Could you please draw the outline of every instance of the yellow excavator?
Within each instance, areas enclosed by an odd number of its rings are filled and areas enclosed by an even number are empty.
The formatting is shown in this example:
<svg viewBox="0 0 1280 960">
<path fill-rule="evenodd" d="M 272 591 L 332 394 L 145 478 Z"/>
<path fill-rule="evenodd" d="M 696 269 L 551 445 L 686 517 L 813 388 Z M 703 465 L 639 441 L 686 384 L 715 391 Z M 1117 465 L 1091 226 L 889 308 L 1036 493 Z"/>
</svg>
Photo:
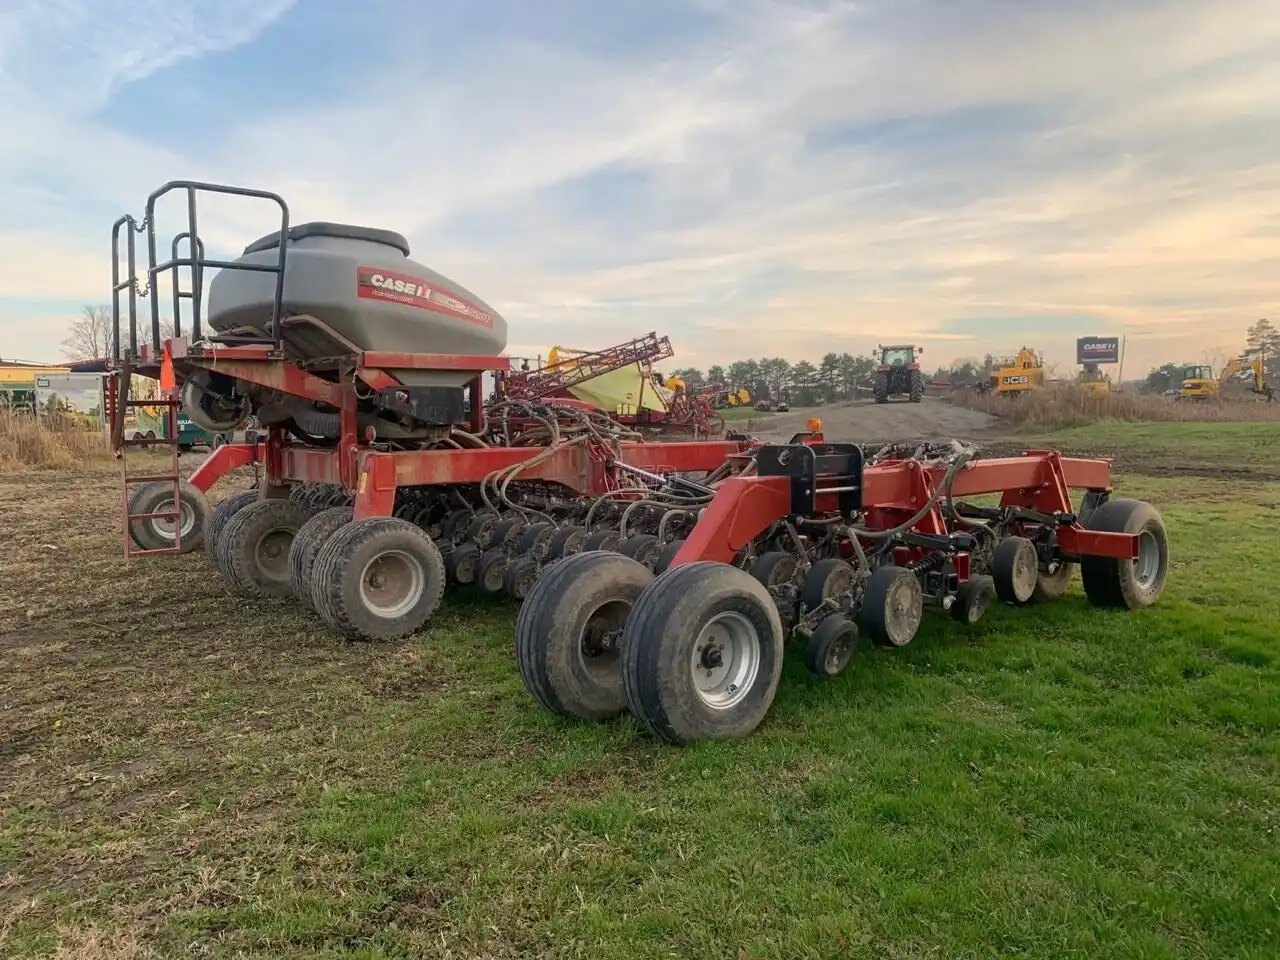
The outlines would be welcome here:
<svg viewBox="0 0 1280 960">
<path fill-rule="evenodd" d="M 1024 393 L 1044 388 L 1045 376 L 1042 360 L 1035 350 L 1024 346 L 1015 357 L 994 360 L 991 376 L 991 391 L 997 395 L 1004 396 L 1018 396 Z"/>
<path fill-rule="evenodd" d="M 1223 386 L 1241 374 L 1248 374 L 1249 390 L 1271 402 L 1274 398 L 1274 389 L 1264 380 L 1264 367 L 1260 358 L 1250 359 L 1236 357 L 1232 359 L 1215 379 L 1211 365 L 1189 365 L 1183 369 L 1183 378 L 1178 399 L 1183 400 L 1201 401 L 1220 398 Z"/>
</svg>

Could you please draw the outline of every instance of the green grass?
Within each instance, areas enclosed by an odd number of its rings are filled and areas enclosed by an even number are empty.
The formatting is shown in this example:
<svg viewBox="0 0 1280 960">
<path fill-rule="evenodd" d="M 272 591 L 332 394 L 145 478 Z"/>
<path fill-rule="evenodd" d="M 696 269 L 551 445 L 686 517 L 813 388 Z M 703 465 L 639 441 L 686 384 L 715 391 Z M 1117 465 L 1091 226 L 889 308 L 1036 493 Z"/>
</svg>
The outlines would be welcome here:
<svg viewBox="0 0 1280 960">
<path fill-rule="evenodd" d="M 200 629 L 141 620 L 135 610 L 81 618 L 61 650 L 28 652 L 56 697 L 32 694 L 17 730 L 40 747 L 9 751 L 20 776 L 0 789 L 0 861 L 18 865 L 8 890 L 0 867 L 0 956 L 45 955 L 92 930 L 141 939 L 163 956 L 358 957 L 1022 957 L 1273 958 L 1279 955 L 1280 799 L 1280 593 L 1273 588 L 1278 484 L 1125 476 L 1122 493 L 1150 499 L 1163 509 L 1174 547 L 1169 589 L 1159 606 L 1134 615 L 1094 610 L 1078 591 L 1045 609 L 996 608 L 971 632 L 934 612 L 913 644 L 897 652 L 863 651 L 842 678 L 813 680 L 791 650 L 772 715 L 749 740 L 673 750 L 645 738 L 628 718 L 605 724 L 568 723 L 535 709 L 511 665 L 512 608 L 456 596 L 430 630 L 397 648 L 335 643 L 289 602 L 232 605 L 219 590 L 192 597 L 185 584 L 206 571 L 191 557 L 181 580 L 157 576 L 142 588 L 149 601 L 174 602 Z M 22 685 L 9 680 L 2 702 L 19 703 Z"/>
<path fill-rule="evenodd" d="M 1047 434 L 1034 434 L 1030 437 L 1066 447 L 1089 447 L 1120 452 L 1137 452 L 1168 458 L 1184 457 L 1195 461 L 1212 461 L 1228 466 L 1234 462 L 1280 468 L 1280 422 L 1226 422 L 1222 423 L 1170 422 L 1134 423 L 1114 421 L 1101 421 L 1090 425 L 1055 431 Z"/>
</svg>

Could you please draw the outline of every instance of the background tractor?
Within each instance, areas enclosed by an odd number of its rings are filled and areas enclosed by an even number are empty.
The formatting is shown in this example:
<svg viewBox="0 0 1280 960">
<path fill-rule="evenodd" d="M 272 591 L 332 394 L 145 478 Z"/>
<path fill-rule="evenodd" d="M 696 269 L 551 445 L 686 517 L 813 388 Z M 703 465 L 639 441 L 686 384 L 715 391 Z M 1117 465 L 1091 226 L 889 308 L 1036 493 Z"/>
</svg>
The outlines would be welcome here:
<svg viewBox="0 0 1280 960">
<path fill-rule="evenodd" d="M 876 403 L 886 403 L 894 396 L 904 396 L 914 403 L 922 402 L 924 390 L 924 376 L 918 361 L 918 356 L 924 350 L 913 345 L 878 346 L 879 362 L 873 379 L 873 395 Z"/>
</svg>

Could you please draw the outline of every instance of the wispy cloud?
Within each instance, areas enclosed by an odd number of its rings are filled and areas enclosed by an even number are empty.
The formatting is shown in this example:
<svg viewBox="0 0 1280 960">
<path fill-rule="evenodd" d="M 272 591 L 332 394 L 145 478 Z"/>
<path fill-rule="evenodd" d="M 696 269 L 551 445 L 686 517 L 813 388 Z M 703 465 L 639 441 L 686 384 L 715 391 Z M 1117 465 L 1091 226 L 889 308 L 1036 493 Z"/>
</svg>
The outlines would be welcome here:
<svg viewBox="0 0 1280 960">
<path fill-rule="evenodd" d="M 263 82 L 318 86 L 324 64 L 289 62 L 289 50 L 324 4 L 83 2 L 60 5 L 48 41 L 55 56 L 31 54 L 40 34 L 25 14 L 0 16 L 0 91 L 11 95 L 32 135 L 0 148 L 0 248 L 14 255 L 0 259 L 0 353 L 8 350 L 3 295 L 36 296 L 46 276 L 29 236 L 71 268 L 62 292 L 98 299 L 109 264 L 92 267 L 109 219 L 165 178 L 191 175 L 265 186 L 287 194 L 298 216 L 383 224 L 409 233 L 418 257 L 464 282 L 506 312 L 516 342 L 594 344 L 656 328 L 671 333 L 684 357 L 705 364 L 743 354 L 811 355 L 829 349 L 866 349 L 884 336 L 920 338 L 938 359 L 1015 347 L 1026 335 L 1064 362 L 1076 334 L 1155 328 L 1167 335 L 1134 339 L 1138 366 L 1193 352 L 1237 341 L 1248 321 L 1277 309 L 1271 265 L 1280 251 L 1280 60 L 1280 7 L 1269 0 L 994 5 L 976 0 L 869 4 L 758 0 L 608 6 L 547 2 L 533 30 L 516 2 L 486 4 L 486 21 L 433 22 L 427 45 L 395 41 L 422 26 L 419 6 L 385 0 L 369 5 L 388 35 L 313 103 L 247 102 L 195 151 L 155 124 L 127 132 L 106 122 L 101 108 L 170 82 L 175 65 L 207 64 L 206 94 L 217 97 L 217 75 L 286 62 Z M 209 243 L 232 249 L 270 225 L 230 206 L 205 218 Z M 45 58 L 76 64 L 61 80 Z M 49 353 L 29 338 L 18 352 Z"/>
</svg>

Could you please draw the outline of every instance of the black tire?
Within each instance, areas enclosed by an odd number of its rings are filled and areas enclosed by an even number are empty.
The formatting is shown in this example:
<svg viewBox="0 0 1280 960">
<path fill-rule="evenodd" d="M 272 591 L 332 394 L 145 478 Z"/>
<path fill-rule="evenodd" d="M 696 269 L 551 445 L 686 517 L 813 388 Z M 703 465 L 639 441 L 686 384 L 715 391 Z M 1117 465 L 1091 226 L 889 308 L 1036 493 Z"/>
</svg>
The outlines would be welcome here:
<svg viewBox="0 0 1280 960">
<path fill-rule="evenodd" d="M 541 570 L 538 560 L 530 554 L 510 559 L 504 571 L 503 587 L 504 591 L 510 598 L 519 602 L 523 601 L 535 584 Z"/>
<path fill-rule="evenodd" d="M 656 536 L 642 533 L 629 536 L 619 541 L 618 548 L 618 553 L 636 560 L 652 570 L 662 546 Z"/>
<path fill-rule="evenodd" d="M 219 567 L 229 587 L 241 596 L 286 596 L 291 593 L 288 557 L 292 540 L 308 517 L 300 506 L 285 499 L 257 500 L 237 511 L 224 529 L 218 554 Z"/>
<path fill-rule="evenodd" d="M 547 709 L 565 716 L 586 719 L 605 719 L 621 713 L 626 707 L 623 677 L 622 631 L 637 598 L 653 579 L 649 571 L 632 559 L 614 553 L 594 552 L 566 556 L 543 573 L 526 597 L 518 616 L 515 634 L 515 654 L 521 677 L 529 693 Z"/>
<path fill-rule="evenodd" d="M 922 373 L 918 371 L 912 371 L 910 375 L 910 383 L 909 400 L 913 403 L 918 403 L 922 401 L 924 392 L 924 378 Z"/>
<path fill-rule="evenodd" d="M 206 528 L 204 548 L 209 561 L 217 569 L 216 553 L 221 536 L 228 522 L 238 511 L 259 498 L 260 493 L 257 489 L 233 493 L 222 500 L 213 508 Z"/>
<path fill-rule="evenodd" d="M 1090 519 L 1089 529 L 1106 532 L 1139 534 L 1140 557 L 1136 560 L 1083 556 L 1080 563 L 1082 581 L 1086 595 L 1094 606 L 1130 609 L 1140 609 L 1151 605 L 1159 598 L 1167 581 L 1169 552 L 1167 532 L 1160 513 L 1150 503 L 1129 499 L 1119 499 L 1107 502 L 1096 509 Z"/>
<path fill-rule="evenodd" d="M 468 540 L 457 544 L 450 550 L 445 558 L 445 570 L 448 581 L 460 585 L 469 585 L 475 583 L 476 573 L 476 567 L 481 555 L 481 551 L 478 545 L 472 541 Z"/>
<path fill-rule="evenodd" d="M 492 595 L 500 593 L 504 590 L 504 575 L 510 557 L 506 550 L 503 546 L 494 546 L 484 551 L 477 562 L 475 573 L 475 585 L 481 592 Z"/>
<path fill-rule="evenodd" d="M 470 510 L 460 509 L 447 512 L 440 523 L 439 535 L 443 539 L 455 542 L 459 539 L 463 538 L 474 515 Z"/>
<path fill-rule="evenodd" d="M 879 404 L 887 403 L 889 398 L 889 378 L 887 373 L 877 373 L 873 380 L 873 394 L 875 402 Z"/>
<path fill-rule="evenodd" d="M 1074 572 L 1075 564 L 1068 561 L 1059 561 L 1055 570 L 1051 573 L 1043 569 L 1039 570 L 1035 588 L 1032 597 L 1032 603 L 1042 603 L 1059 599 L 1067 592 Z"/>
<path fill-rule="evenodd" d="M 351 522 L 354 508 L 340 506 L 328 508 L 307 519 L 298 530 L 290 546 L 288 556 L 288 572 L 290 588 L 293 595 L 308 606 L 314 609 L 313 588 L 313 570 L 316 557 L 323 543 L 341 527 Z"/>
<path fill-rule="evenodd" d="M 176 521 L 157 518 L 130 521 L 129 536 L 140 549 L 149 550 L 172 548 L 176 539 L 180 539 L 179 552 L 185 554 L 200 548 L 203 544 L 211 510 L 205 493 L 185 480 L 179 480 L 177 484 L 178 508 Z M 173 511 L 174 484 L 170 481 L 155 481 L 138 486 L 129 499 L 129 513 L 133 515 Z"/>
<path fill-rule="evenodd" d="M 552 535 L 548 541 L 543 561 L 549 563 L 562 557 L 574 554 L 580 551 L 588 533 L 586 527 L 573 525 L 559 528 Z"/>
<path fill-rule="evenodd" d="M 976 624 L 986 612 L 995 596 L 995 588 L 991 577 L 974 575 L 960 585 L 949 611 L 954 620 L 967 625 Z"/>
<path fill-rule="evenodd" d="M 488 511 L 484 511 L 473 515 L 466 529 L 465 538 L 474 542 L 483 549 L 487 549 L 493 528 L 500 522 L 501 518 L 498 514 Z"/>
<path fill-rule="evenodd" d="M 556 526 L 552 523 L 545 521 L 527 525 L 516 541 L 513 552 L 516 556 L 528 557 L 540 562 L 547 552 L 547 545 L 556 532 Z"/>
<path fill-rule="evenodd" d="M 1039 575 L 1038 560 L 1034 543 L 1024 537 L 1010 536 L 1000 542 L 993 552 L 990 567 L 997 596 L 1001 601 L 1016 605 L 1023 605 L 1031 602 Z"/>
<path fill-rule="evenodd" d="M 223 434 L 216 434 L 211 444 L 211 449 L 216 450 L 230 442 L 231 442 L 227 435 Z"/>
<path fill-rule="evenodd" d="M 876 569 L 867 581 L 859 617 L 862 627 L 873 642 L 880 646 L 903 647 L 912 640 L 919 628 L 923 613 L 923 594 L 916 576 L 902 566 L 888 565 Z"/>
<path fill-rule="evenodd" d="M 812 673 L 821 678 L 832 678 L 842 673 L 857 649 L 860 637 L 857 625 L 842 614 L 832 614 L 821 621 L 811 635 L 805 649 L 805 666 Z"/>
<path fill-rule="evenodd" d="M 624 687 L 629 708 L 651 733 L 666 741 L 679 744 L 708 739 L 745 737 L 762 722 L 776 694 L 783 658 L 783 630 L 772 598 L 757 579 L 730 565 L 712 562 L 696 562 L 673 568 L 654 581 L 639 597 L 625 627 L 622 646 Z"/>
<path fill-rule="evenodd" d="M 684 545 L 685 539 L 676 539 L 662 547 L 655 560 L 653 569 L 655 575 L 659 575 L 667 571 L 679 551 Z"/>
<path fill-rule="evenodd" d="M 438 549 L 426 533 L 407 521 L 390 518 L 367 518 L 342 526 L 322 545 L 313 568 L 313 595 L 318 613 L 327 625 L 351 638 L 375 641 L 398 639 L 418 631 L 438 609 L 445 588 L 445 574 Z"/>
<path fill-rule="evenodd" d="M 814 563 L 806 573 L 801 588 L 801 603 L 806 611 L 816 610 L 826 600 L 852 591 L 857 584 L 857 573 L 852 565 L 838 557 L 821 559 Z"/>
<path fill-rule="evenodd" d="M 752 562 L 748 573 L 767 588 L 790 582 L 794 579 L 799 563 L 793 554 L 782 551 L 768 551 Z"/>
<path fill-rule="evenodd" d="M 616 552 L 620 541 L 619 533 L 615 530 L 606 528 L 589 534 L 584 538 L 581 548 L 581 552 L 598 551 L 607 551 Z"/>
</svg>

